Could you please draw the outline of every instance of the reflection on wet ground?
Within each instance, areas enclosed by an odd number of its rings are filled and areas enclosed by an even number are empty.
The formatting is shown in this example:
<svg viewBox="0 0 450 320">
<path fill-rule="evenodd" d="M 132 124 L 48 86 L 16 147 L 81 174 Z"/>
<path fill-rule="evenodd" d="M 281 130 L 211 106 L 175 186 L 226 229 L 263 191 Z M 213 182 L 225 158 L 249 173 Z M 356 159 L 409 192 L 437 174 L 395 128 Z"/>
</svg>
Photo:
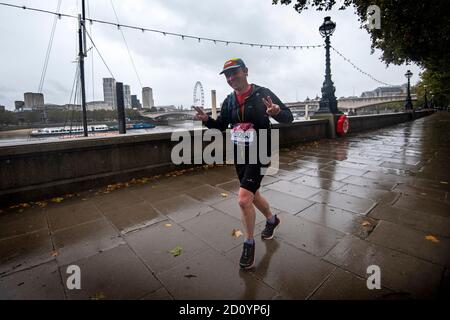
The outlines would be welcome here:
<svg viewBox="0 0 450 320">
<path fill-rule="evenodd" d="M 256 223 L 256 267 L 248 272 L 239 271 L 238 264 L 242 241 L 240 215 L 237 203 L 238 184 L 233 166 L 223 166 L 134 185 L 115 191 L 88 193 L 40 208 L 7 209 L 0 213 L 0 299 L 332 299 L 398 299 L 442 297 L 449 294 L 450 264 L 450 172 L 446 167 L 450 159 L 450 113 L 438 113 L 412 122 L 332 140 L 325 140 L 281 150 L 279 173 L 264 177 L 262 191 L 282 221 L 274 240 L 264 241 L 257 238 L 264 226 L 264 217 L 258 212 Z M 69 290 L 65 285 L 69 275 L 66 271 L 69 264 L 81 267 L 81 290 Z M 372 265 L 379 266 L 381 273 L 381 290 L 368 290 L 366 280 L 370 276 L 366 269 Z"/>
</svg>

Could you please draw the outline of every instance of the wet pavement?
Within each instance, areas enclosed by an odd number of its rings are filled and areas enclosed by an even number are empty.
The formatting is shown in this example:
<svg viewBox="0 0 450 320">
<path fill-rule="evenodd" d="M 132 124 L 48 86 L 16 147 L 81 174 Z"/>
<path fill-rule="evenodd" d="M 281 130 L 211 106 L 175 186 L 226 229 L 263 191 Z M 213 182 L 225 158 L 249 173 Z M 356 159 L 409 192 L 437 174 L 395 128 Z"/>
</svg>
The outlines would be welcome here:
<svg viewBox="0 0 450 320">
<path fill-rule="evenodd" d="M 240 271 L 238 265 L 243 238 L 236 230 L 243 230 L 237 199 L 239 184 L 232 165 L 188 171 L 183 174 L 145 180 L 114 191 L 92 191 L 41 207 L 5 209 L 0 213 L 0 299 L 314 299 L 428 299 L 449 297 L 450 270 L 450 171 L 447 167 L 450 160 L 450 113 L 441 112 L 415 121 L 333 140 L 325 140 L 281 149 L 279 173 L 264 178 L 261 190 L 282 222 L 273 240 L 263 242 L 259 237 L 265 222 L 261 212 L 256 215 L 256 267 L 249 271 Z M 66 284 L 70 275 L 67 271 L 72 264 L 81 269 L 81 290 L 69 290 Z M 367 288 L 368 268 L 371 264 L 380 267 L 381 288 L 372 290 Z"/>
</svg>

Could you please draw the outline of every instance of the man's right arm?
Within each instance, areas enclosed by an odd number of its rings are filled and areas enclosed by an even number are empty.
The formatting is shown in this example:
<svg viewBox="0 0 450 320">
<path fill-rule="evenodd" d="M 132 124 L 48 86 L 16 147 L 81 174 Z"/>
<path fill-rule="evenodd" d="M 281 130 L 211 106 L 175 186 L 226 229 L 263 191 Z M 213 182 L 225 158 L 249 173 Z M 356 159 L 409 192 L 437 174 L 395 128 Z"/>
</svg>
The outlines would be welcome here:
<svg viewBox="0 0 450 320">
<path fill-rule="evenodd" d="M 228 103 L 226 98 L 222 105 L 220 114 L 218 115 L 217 119 L 214 119 L 210 117 L 205 121 L 202 123 L 207 127 L 211 129 L 211 128 L 220 129 L 218 130 L 223 131 L 227 129 L 230 122 L 229 118 Z"/>
</svg>

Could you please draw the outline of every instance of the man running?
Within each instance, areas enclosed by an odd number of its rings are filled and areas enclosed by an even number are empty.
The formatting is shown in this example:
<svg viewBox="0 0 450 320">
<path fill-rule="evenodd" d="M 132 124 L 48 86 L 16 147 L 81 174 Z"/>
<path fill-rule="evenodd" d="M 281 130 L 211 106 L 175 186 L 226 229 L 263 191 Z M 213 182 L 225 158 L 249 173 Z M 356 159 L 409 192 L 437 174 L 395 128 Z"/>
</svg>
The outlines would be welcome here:
<svg viewBox="0 0 450 320">
<path fill-rule="evenodd" d="M 277 96 L 268 89 L 254 84 L 249 84 L 247 80 L 248 70 L 242 59 L 232 59 L 225 62 L 223 69 L 220 73 L 225 75 L 227 82 L 234 90 L 223 102 L 220 114 L 215 120 L 208 116 L 201 108 L 197 108 L 196 118 L 203 122 L 205 126 L 225 131 L 231 124 L 231 139 L 234 144 L 234 161 L 236 170 L 240 183 L 238 201 L 241 211 L 242 219 L 245 229 L 245 239 L 239 266 L 244 269 L 249 269 L 254 266 L 255 244 L 254 238 L 255 216 L 255 206 L 263 213 L 267 220 L 265 228 L 260 235 L 263 240 L 273 239 L 274 229 L 280 224 L 280 220 L 277 216 L 272 214 L 269 204 L 259 191 L 260 185 L 264 176 L 261 170 L 264 166 L 261 162 L 258 154 L 256 163 L 250 160 L 249 154 L 251 150 L 258 150 L 251 148 L 252 143 L 257 142 L 260 129 L 266 129 L 268 133 L 267 149 L 270 157 L 270 116 L 280 123 L 289 123 L 293 121 L 292 113 L 280 100 Z M 241 159 L 237 161 L 238 155 L 244 155 Z"/>
</svg>

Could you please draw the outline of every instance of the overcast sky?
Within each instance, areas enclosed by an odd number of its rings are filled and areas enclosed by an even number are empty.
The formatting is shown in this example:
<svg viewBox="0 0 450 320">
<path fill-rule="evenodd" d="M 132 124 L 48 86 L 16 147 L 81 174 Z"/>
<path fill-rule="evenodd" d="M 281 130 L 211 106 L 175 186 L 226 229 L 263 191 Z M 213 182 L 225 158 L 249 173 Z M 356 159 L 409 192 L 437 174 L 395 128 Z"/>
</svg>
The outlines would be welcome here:
<svg viewBox="0 0 450 320">
<path fill-rule="evenodd" d="M 270 0 L 113 0 L 121 23 L 202 37 L 255 43 L 289 45 L 314 45 L 324 43 L 317 29 L 327 14 L 338 24 L 332 39 L 332 45 L 362 69 L 381 81 L 392 84 L 402 84 L 406 82 L 404 75 L 408 68 L 414 73 L 412 83 L 417 82 L 420 69 L 416 66 L 387 66 L 379 59 L 380 51 L 370 54 L 370 38 L 367 32 L 361 28 L 353 8 L 342 11 L 320 12 L 308 10 L 299 15 L 291 6 L 273 6 Z M 249 69 L 249 81 L 269 88 L 285 102 L 291 102 L 319 95 L 324 78 L 324 48 L 297 50 L 259 48 L 235 45 L 216 44 L 146 32 L 122 29 L 127 41 L 143 85 L 153 87 L 155 105 L 172 105 L 188 107 L 193 104 L 193 92 L 195 83 L 199 81 L 203 84 L 206 105 L 210 106 L 211 90 L 215 89 L 220 104 L 231 90 L 220 72 L 225 60 L 236 57 L 243 58 Z M 54 17 L 50 15 L 0 6 L 0 37 L 2 41 L 0 65 L 0 104 L 12 110 L 15 100 L 23 100 L 23 92 L 37 92 Z M 77 20 L 62 17 L 58 22 L 44 87 L 45 103 L 68 104 L 76 68 L 77 42 Z M 117 80 L 131 86 L 131 91 L 141 99 L 141 90 L 120 31 L 116 27 L 94 23 L 90 28 L 94 41 Z M 353 67 L 332 51 L 332 78 L 335 84 L 337 97 L 359 95 L 364 91 L 371 90 L 382 85 L 357 72 Z M 102 78 L 111 76 L 96 52 L 91 51 L 86 62 L 86 79 L 87 101 L 103 100 Z M 91 18 L 115 22 L 115 18 L 110 0 L 87 0 Z M 8 0 L 9 3 L 55 11 L 59 0 Z M 80 0 L 62 0 L 61 12 L 76 15 L 81 7 Z"/>
</svg>

